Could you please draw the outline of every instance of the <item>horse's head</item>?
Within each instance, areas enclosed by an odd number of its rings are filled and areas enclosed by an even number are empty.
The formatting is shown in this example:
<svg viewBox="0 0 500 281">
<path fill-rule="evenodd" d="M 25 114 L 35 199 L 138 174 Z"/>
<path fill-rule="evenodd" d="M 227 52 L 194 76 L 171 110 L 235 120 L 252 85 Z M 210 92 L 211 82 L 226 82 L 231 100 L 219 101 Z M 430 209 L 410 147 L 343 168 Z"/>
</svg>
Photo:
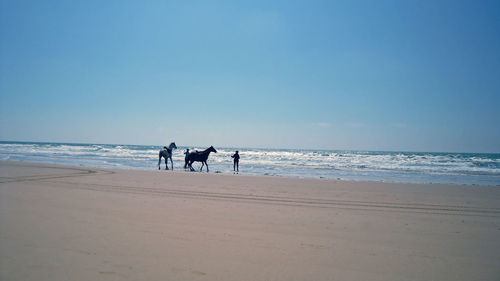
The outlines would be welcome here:
<svg viewBox="0 0 500 281">
<path fill-rule="evenodd" d="M 212 145 L 209 149 L 209 151 L 216 153 L 218 152 L 216 150 Z"/>
<path fill-rule="evenodd" d="M 176 142 L 172 142 L 170 145 L 171 150 L 173 148 L 177 149 L 177 147 L 175 143 Z"/>
</svg>

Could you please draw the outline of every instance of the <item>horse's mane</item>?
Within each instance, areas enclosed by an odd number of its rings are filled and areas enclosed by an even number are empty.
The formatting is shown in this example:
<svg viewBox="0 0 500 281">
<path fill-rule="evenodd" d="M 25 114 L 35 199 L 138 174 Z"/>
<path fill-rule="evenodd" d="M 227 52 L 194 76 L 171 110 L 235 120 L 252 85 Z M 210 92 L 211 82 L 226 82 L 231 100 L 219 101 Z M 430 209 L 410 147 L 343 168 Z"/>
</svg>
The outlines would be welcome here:
<svg viewBox="0 0 500 281">
<path fill-rule="evenodd" d="M 211 147 L 208 148 L 202 151 L 190 152 L 195 154 L 197 153 L 198 154 L 204 154 L 210 151 Z"/>
<path fill-rule="evenodd" d="M 166 149 L 169 154 L 172 154 L 172 151 L 174 147 L 175 149 L 174 145 L 175 147 L 175 142 L 173 142 L 167 147 L 165 147 L 160 150 L 160 154 L 161 152 L 161 151 Z"/>
</svg>

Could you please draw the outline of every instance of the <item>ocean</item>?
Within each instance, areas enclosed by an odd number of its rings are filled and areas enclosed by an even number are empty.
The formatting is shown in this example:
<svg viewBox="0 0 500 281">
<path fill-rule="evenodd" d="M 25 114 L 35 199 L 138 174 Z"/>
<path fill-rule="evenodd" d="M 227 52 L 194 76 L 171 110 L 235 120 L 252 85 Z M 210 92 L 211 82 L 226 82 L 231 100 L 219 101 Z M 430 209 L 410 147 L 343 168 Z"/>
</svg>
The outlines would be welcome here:
<svg viewBox="0 0 500 281">
<path fill-rule="evenodd" d="M 476 153 L 397 152 L 290 149 L 223 148 L 215 147 L 219 153 L 211 153 L 208 162 L 210 172 L 233 174 L 232 156 L 237 149 L 240 155 L 240 174 L 251 175 L 261 175 L 302 178 L 316 178 L 365 181 L 422 183 L 431 183 L 500 186 L 500 154 Z M 152 170 L 158 169 L 158 152 L 162 146 L 134 145 L 58 143 L 11 142 L 1 141 L 0 146 L 0 159 L 65 164 L 95 167 Z M 183 170 L 185 149 L 203 151 L 205 147 L 179 147 L 173 152 L 174 170 Z M 195 162 L 192 167 L 199 170 L 201 163 Z M 162 170 L 166 166 L 162 160 Z"/>
</svg>

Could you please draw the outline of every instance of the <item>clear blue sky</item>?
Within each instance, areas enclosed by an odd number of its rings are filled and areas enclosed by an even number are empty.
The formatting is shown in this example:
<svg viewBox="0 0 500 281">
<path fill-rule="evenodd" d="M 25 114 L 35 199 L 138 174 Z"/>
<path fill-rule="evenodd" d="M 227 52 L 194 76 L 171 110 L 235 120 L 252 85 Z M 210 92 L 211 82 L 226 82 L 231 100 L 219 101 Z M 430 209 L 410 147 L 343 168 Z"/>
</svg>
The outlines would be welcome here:
<svg viewBox="0 0 500 281">
<path fill-rule="evenodd" d="M 0 1 L 0 140 L 142 144 L 163 145 L 175 140 L 178 145 L 385 150 L 484 152 L 500 152 L 500 1 L 211 1 Z"/>
</svg>

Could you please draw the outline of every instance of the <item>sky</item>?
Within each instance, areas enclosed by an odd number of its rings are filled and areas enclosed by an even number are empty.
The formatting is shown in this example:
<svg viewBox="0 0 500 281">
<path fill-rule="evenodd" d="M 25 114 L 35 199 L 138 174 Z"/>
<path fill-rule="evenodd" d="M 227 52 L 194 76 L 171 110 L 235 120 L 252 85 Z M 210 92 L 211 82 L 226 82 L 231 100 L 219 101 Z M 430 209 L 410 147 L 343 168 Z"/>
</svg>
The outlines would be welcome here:
<svg viewBox="0 0 500 281">
<path fill-rule="evenodd" d="M 59 142 L 165 145 L 173 141 L 182 146 L 285 148 L 466 152 L 500 152 L 500 1 L 386 1 L 137 1 L 12 1 L 0 0 L 0 140 Z"/>
</svg>

